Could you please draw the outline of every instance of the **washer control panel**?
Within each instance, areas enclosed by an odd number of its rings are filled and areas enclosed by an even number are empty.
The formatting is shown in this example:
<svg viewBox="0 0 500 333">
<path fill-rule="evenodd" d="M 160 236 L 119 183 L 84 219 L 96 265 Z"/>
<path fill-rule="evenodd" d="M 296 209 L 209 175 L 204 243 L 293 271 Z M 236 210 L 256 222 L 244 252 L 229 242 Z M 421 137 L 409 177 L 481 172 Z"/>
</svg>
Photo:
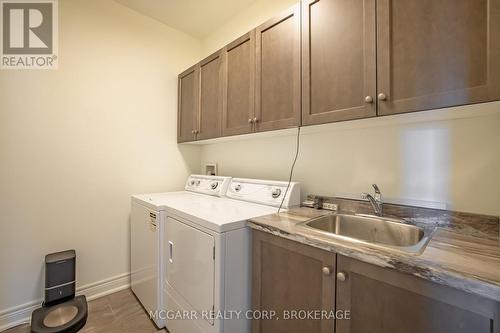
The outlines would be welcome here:
<svg viewBox="0 0 500 333">
<path fill-rule="evenodd" d="M 275 181 L 271 181 L 251 179 L 232 178 L 227 189 L 226 196 L 230 198 L 266 205 L 279 207 L 283 201 L 283 208 L 287 208 L 300 205 L 300 184 L 292 181 L 288 187 L 288 182 Z"/>
<path fill-rule="evenodd" d="M 210 176 L 198 175 L 190 175 L 186 182 L 185 189 L 188 191 L 205 194 L 217 196 L 221 196 L 225 195 L 225 193 L 231 179 L 231 177 Z"/>
</svg>

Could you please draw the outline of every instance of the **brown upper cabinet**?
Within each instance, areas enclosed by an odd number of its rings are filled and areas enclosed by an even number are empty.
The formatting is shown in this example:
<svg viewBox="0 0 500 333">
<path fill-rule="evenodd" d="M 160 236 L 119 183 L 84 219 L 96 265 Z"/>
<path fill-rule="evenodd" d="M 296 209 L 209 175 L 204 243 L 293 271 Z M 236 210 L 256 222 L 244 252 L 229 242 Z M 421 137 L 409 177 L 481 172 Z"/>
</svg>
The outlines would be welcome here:
<svg viewBox="0 0 500 333">
<path fill-rule="evenodd" d="M 264 131 L 298 126 L 300 121 L 300 6 L 296 5 L 256 28 L 255 33 L 256 37 L 255 112 L 254 122 L 257 131 Z"/>
<path fill-rule="evenodd" d="M 218 52 L 179 75 L 179 112 L 178 141 L 182 142 L 263 131 L 340 121 L 500 100 L 500 0 L 302 0 L 301 5 L 296 5 L 273 18 L 228 45 Z"/>
<path fill-rule="evenodd" d="M 500 0 L 377 0 L 377 45 L 378 55 L 377 59 L 379 115 L 385 115 L 424 110 L 490 101 L 500 99 Z"/>
<path fill-rule="evenodd" d="M 236 135 L 298 126 L 300 121 L 300 6 L 296 5 L 236 40 L 183 73 L 179 77 L 179 127 L 178 142 L 183 142 L 213 138 L 223 136 Z"/>
<path fill-rule="evenodd" d="M 304 0 L 302 6 L 302 124 L 308 125 L 376 116 L 376 1 L 372 0 Z"/>
<path fill-rule="evenodd" d="M 202 60 L 198 65 L 193 66 L 179 75 L 178 82 L 178 142 L 186 142 L 213 138 L 221 136 L 221 124 L 223 101 L 223 81 L 224 77 L 222 52 L 219 51 Z"/>
<path fill-rule="evenodd" d="M 200 92 L 199 101 L 200 105 L 198 115 L 197 140 L 213 138 L 222 136 L 221 125 L 223 101 L 223 83 L 224 79 L 223 68 L 222 50 L 213 54 L 202 61 L 199 66 L 200 76 L 199 88 Z"/>
<path fill-rule="evenodd" d="M 178 142 L 194 141 L 196 137 L 197 119 L 199 107 L 198 101 L 199 87 L 199 65 L 195 65 L 185 71 L 178 76 L 178 127 L 177 132 Z"/>
<path fill-rule="evenodd" d="M 248 33 L 226 46 L 223 51 L 224 57 L 224 69 L 225 77 L 223 81 L 224 88 L 223 91 L 223 111 L 222 132 L 224 136 L 249 133 L 253 131 L 254 106 L 255 45 L 255 32 L 253 31 Z"/>
</svg>

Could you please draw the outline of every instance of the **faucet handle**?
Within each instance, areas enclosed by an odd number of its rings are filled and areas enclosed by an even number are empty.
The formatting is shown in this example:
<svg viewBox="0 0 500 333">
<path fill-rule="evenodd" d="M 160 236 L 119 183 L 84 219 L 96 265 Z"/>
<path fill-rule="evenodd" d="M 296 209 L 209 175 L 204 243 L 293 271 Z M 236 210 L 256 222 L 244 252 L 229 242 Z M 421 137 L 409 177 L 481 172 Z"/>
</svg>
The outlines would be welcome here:
<svg viewBox="0 0 500 333">
<path fill-rule="evenodd" d="M 374 196 L 376 200 L 376 201 L 381 202 L 382 202 L 382 195 L 380 190 L 378 186 L 376 185 L 378 184 L 372 184 L 373 187 L 375 192 L 375 196 Z"/>
<path fill-rule="evenodd" d="M 370 194 L 364 192 L 360 194 L 361 199 L 365 200 L 368 199 L 368 195 Z"/>
<path fill-rule="evenodd" d="M 314 199 L 314 208 L 318 209 L 322 209 L 323 207 L 323 201 L 324 201 L 323 197 L 316 196 Z"/>
</svg>

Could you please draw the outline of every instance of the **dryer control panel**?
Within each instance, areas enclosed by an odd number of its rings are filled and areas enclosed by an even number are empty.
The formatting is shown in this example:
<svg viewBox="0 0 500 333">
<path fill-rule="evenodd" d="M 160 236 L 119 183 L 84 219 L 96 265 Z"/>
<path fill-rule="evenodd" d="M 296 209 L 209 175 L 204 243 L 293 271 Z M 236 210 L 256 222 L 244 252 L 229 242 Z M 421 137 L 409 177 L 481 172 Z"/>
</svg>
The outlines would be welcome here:
<svg viewBox="0 0 500 333">
<path fill-rule="evenodd" d="M 217 196 L 221 196 L 225 195 L 229 182 L 230 184 L 231 177 L 210 176 L 200 175 L 190 175 L 186 181 L 185 190 L 198 193 Z"/>
<path fill-rule="evenodd" d="M 300 204 L 300 184 L 292 181 L 288 187 L 288 182 L 251 179 L 233 178 L 230 182 L 226 194 L 227 197 L 244 201 L 258 203 L 258 204 L 279 207 L 283 201 L 283 208 L 287 208 L 297 206 Z"/>
</svg>

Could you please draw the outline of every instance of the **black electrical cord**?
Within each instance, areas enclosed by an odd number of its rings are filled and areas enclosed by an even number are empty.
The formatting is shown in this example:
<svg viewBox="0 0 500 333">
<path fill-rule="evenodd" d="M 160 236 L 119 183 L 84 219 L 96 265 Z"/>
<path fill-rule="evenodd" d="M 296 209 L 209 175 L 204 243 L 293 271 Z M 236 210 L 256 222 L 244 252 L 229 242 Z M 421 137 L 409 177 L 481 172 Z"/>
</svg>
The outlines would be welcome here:
<svg viewBox="0 0 500 333">
<path fill-rule="evenodd" d="M 295 155 L 290 171 L 288 183 L 286 190 L 280 205 L 277 212 L 279 214 L 289 189 L 293 175 L 294 168 L 297 160 L 298 159 L 300 144 L 300 133 L 301 127 L 299 126 L 298 128 L 296 142 L 296 151 Z"/>
</svg>

